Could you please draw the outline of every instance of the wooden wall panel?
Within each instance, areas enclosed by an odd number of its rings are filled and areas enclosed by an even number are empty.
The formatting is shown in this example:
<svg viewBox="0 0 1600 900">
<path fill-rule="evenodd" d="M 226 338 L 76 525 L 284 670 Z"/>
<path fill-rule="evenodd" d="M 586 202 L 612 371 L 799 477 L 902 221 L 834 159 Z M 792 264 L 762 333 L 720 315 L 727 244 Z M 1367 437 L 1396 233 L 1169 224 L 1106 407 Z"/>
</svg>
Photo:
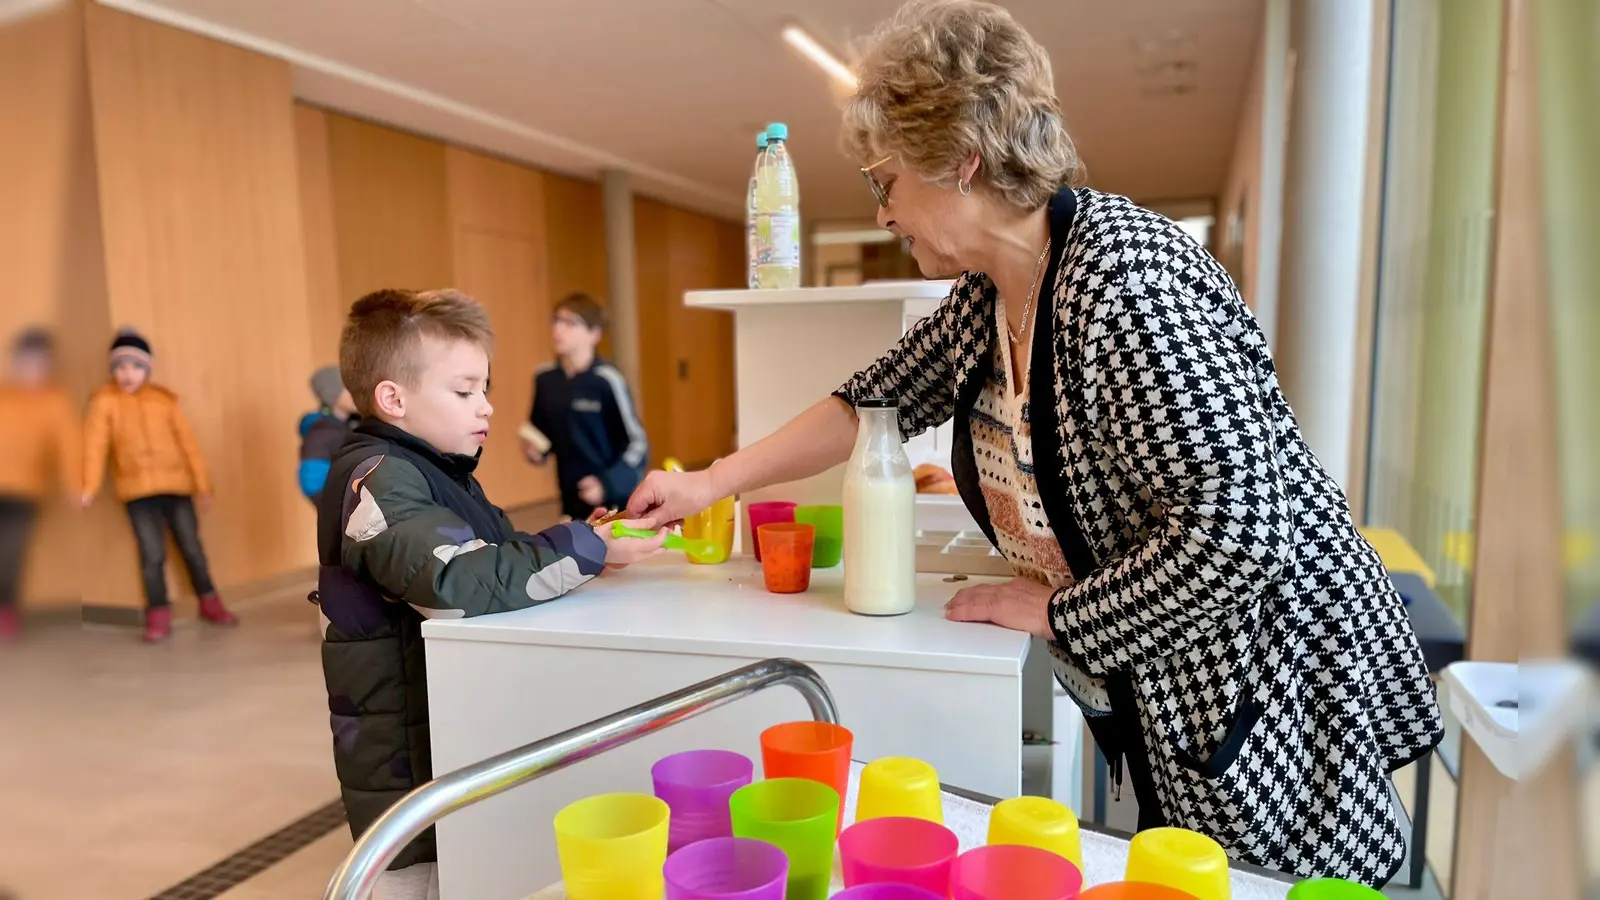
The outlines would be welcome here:
<svg viewBox="0 0 1600 900">
<path fill-rule="evenodd" d="M 26 135 L 26 139 L 0 140 L 0 197 L 5 197 L 5 215 L 0 217 L 0 270 L 5 272 L 8 293 L 0 308 L 0 340 L 6 348 L 19 329 L 37 324 L 52 328 L 57 339 L 59 377 L 78 402 L 104 377 L 107 310 L 83 33 L 83 10 L 79 3 L 67 3 L 0 28 L 0 126 L 7 135 Z M 85 523 L 72 505 L 51 501 L 35 533 L 22 596 L 30 608 L 70 606 L 80 601 L 85 535 L 109 526 L 105 520 Z M 0 422 L 0 432 L 21 424 Z"/>
<path fill-rule="evenodd" d="M 449 286 L 453 279 L 453 257 L 445 165 L 444 144 L 336 114 L 327 113 L 328 150 L 341 292 L 346 305 L 367 292 L 384 287 L 427 289 Z"/>
<path fill-rule="evenodd" d="M 544 174 L 522 166 L 452 147 L 446 157 L 454 251 L 455 285 L 480 300 L 489 311 L 496 332 L 490 395 L 496 410 L 478 474 L 491 500 L 508 509 L 557 497 L 553 465 L 535 469 L 523 457 L 516 429 L 526 419 L 531 402 L 533 372 L 551 359 L 545 232 Z"/>
<path fill-rule="evenodd" d="M 91 4 L 87 10 L 87 41 L 110 321 L 138 325 L 153 342 L 157 378 L 181 397 L 217 486 L 216 510 L 202 520 L 213 575 L 224 588 L 315 564 L 312 509 L 299 493 L 294 473 L 298 439 L 293 425 L 307 404 L 305 380 L 310 369 L 305 268 L 289 69 L 287 63 Z M 89 602 L 131 606 L 140 604 L 136 568 L 122 564 L 108 569 Z"/>
<path fill-rule="evenodd" d="M 601 186 L 597 183 L 546 173 L 544 177 L 545 235 L 547 246 L 547 293 L 553 305 L 570 292 L 581 291 L 589 293 L 605 302 L 609 291 L 604 212 Z M 601 354 L 610 354 L 608 337 L 601 345 Z"/>
<path fill-rule="evenodd" d="M 676 350 L 672 343 L 672 209 L 658 202 L 636 197 L 634 205 L 636 298 L 640 339 L 640 368 L 643 383 L 630 385 L 638 402 L 640 417 L 651 441 L 651 466 L 659 466 L 664 458 L 678 456 L 672 432 Z"/>
<path fill-rule="evenodd" d="M 337 364 L 339 336 L 350 304 L 355 298 L 345 296 L 340 279 L 337 232 L 329 151 L 328 115 L 319 109 L 296 103 L 294 113 L 301 214 L 306 253 L 307 295 L 311 358 L 315 367 Z"/>
</svg>

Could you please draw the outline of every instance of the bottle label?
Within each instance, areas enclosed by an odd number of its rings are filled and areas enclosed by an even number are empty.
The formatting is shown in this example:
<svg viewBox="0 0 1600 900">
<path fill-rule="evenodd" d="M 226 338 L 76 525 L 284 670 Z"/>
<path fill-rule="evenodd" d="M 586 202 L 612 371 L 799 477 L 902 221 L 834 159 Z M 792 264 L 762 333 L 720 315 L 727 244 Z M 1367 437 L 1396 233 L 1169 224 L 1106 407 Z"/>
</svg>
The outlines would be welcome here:
<svg viewBox="0 0 1600 900">
<path fill-rule="evenodd" d="M 768 238 L 763 249 L 765 256 L 764 264 L 787 267 L 798 267 L 800 263 L 800 252 L 799 215 L 793 212 L 775 212 L 762 217 L 768 228 Z"/>
</svg>

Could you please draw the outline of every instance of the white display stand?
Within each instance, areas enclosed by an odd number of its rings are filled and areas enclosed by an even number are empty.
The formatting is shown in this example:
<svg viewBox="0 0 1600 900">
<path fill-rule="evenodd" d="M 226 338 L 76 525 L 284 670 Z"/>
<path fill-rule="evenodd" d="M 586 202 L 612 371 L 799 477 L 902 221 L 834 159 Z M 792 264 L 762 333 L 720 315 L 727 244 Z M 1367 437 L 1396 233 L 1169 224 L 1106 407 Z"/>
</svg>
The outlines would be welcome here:
<svg viewBox="0 0 1600 900">
<path fill-rule="evenodd" d="M 756 564 L 741 558 L 720 566 L 690 566 L 676 554 L 597 579 L 567 598 L 526 610 L 491 616 L 425 622 L 434 773 L 443 774 L 751 662 L 780 656 L 812 664 L 833 691 L 842 723 L 854 732 L 857 757 L 916 756 L 934 765 L 945 783 L 997 797 L 1017 796 L 1022 784 L 1023 671 L 1029 636 L 987 625 L 948 622 L 942 615 L 944 604 L 963 584 L 938 575 L 918 575 L 918 607 L 905 616 L 878 618 L 853 615 L 843 607 L 841 570 L 816 570 L 810 591 L 790 596 L 766 593 Z M 560 877 L 550 823 L 559 808 L 582 797 L 613 791 L 650 791 L 649 768 L 657 758 L 680 750 L 721 747 L 759 758 L 759 733 L 768 725 L 809 717 L 804 703 L 790 692 L 771 690 L 676 725 L 451 815 L 437 826 L 442 896 L 489 900 L 519 897 Z"/>
</svg>

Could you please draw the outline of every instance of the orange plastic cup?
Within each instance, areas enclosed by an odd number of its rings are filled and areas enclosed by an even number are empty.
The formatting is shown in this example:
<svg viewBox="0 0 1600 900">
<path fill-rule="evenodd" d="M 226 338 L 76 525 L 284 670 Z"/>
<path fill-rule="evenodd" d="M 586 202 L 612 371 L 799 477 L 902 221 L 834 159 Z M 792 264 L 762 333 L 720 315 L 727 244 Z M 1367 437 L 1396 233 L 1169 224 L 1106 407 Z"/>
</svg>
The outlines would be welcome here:
<svg viewBox="0 0 1600 900">
<path fill-rule="evenodd" d="M 1195 900 L 1194 896 L 1178 889 L 1156 884 L 1139 882 L 1114 882 L 1100 885 L 1086 890 L 1080 894 L 1078 900 Z"/>
<path fill-rule="evenodd" d="M 780 724 L 766 729 L 760 737 L 764 778 L 804 778 L 819 782 L 833 788 L 841 799 L 836 825 L 836 834 L 841 826 L 853 745 L 853 734 L 842 726 L 820 722 L 805 721 Z M 805 568 L 809 572 L 809 554 L 805 560 Z"/>
<path fill-rule="evenodd" d="M 814 538 L 814 527 L 807 524 L 786 522 L 764 524 L 758 530 L 758 539 L 761 549 L 761 562 L 767 591 L 774 593 L 799 593 L 809 589 Z"/>
</svg>

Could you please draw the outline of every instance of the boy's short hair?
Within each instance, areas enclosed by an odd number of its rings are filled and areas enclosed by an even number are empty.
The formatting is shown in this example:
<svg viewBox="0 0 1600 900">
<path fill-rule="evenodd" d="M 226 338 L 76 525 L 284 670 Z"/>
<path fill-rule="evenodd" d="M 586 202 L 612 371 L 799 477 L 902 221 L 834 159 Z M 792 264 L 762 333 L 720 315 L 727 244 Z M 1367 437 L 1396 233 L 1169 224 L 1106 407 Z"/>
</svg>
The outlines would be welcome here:
<svg viewBox="0 0 1600 900">
<path fill-rule="evenodd" d="M 422 291 L 383 289 L 365 295 L 352 305 L 340 339 L 339 372 L 360 416 L 372 416 L 375 388 L 385 380 L 413 386 L 422 372 L 421 342 L 424 335 L 440 339 L 469 341 L 490 352 L 493 336 L 487 312 L 474 298 L 453 289 Z"/>
<path fill-rule="evenodd" d="M 592 330 L 604 330 L 607 326 L 607 316 L 605 310 L 595 298 L 586 292 L 579 291 L 568 294 L 555 307 L 555 313 L 567 312 L 577 317 Z"/>
<path fill-rule="evenodd" d="M 41 327 L 30 327 L 17 334 L 13 341 L 11 350 L 14 357 L 19 357 L 25 355 L 53 355 L 55 347 L 54 338 L 49 331 Z"/>
</svg>

